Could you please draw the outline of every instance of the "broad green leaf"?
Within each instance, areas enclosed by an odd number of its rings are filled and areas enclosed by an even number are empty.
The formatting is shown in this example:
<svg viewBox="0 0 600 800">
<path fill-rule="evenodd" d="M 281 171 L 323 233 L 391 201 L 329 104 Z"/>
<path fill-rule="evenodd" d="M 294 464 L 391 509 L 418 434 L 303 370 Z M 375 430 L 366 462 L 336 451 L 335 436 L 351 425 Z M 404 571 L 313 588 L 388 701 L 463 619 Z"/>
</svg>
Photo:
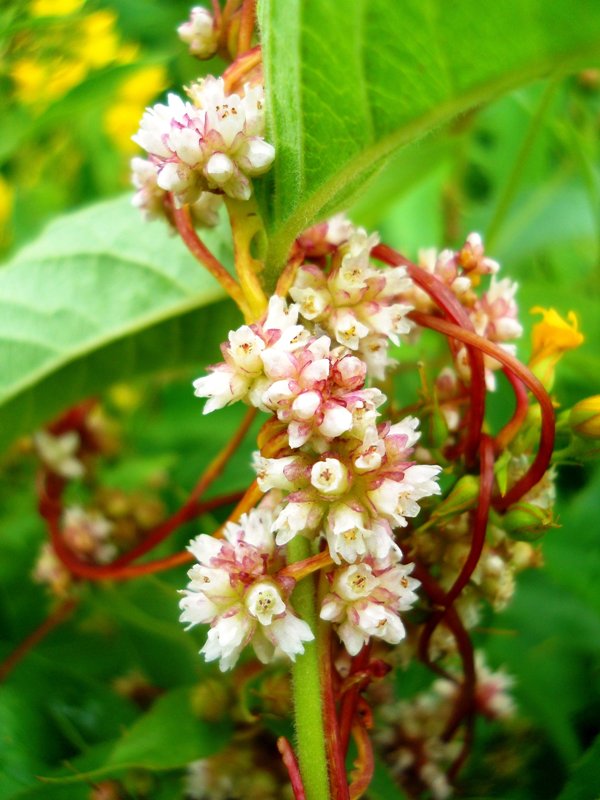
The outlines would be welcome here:
<svg viewBox="0 0 600 800">
<path fill-rule="evenodd" d="M 145 223 L 131 206 L 129 196 L 105 202 L 63 218 L 50 225 L 35 243 L 27 247 L 0 271 L 0 448 L 17 435 L 32 429 L 78 399 L 98 392 L 116 381 L 192 363 L 202 364 L 218 359 L 218 344 L 225 338 L 227 329 L 240 323 L 232 303 L 222 302 L 223 292 L 214 279 L 188 253 L 183 244 L 160 223 Z M 217 231 L 205 236 L 207 244 L 222 260 L 227 261 L 226 235 Z"/>
<path fill-rule="evenodd" d="M 577 765 L 571 778 L 559 796 L 557 800 L 597 800 L 600 796 L 600 735 L 587 751 Z"/>
<path fill-rule="evenodd" d="M 271 236 L 269 257 L 271 273 L 277 273 L 285 263 L 292 240 L 300 230 L 346 203 L 361 189 L 366 178 L 383 165 L 394 151 L 443 123 L 508 90 L 548 73 L 560 72 L 597 62 L 600 52 L 600 5 L 594 0 L 556 0 L 551 5 L 540 0 L 511 0 L 482 7 L 476 0 L 406 0 L 394 4 L 386 0 L 359 0 L 341 5 L 335 0 L 263 0 L 260 9 L 270 136 L 278 152 L 271 179 L 273 200 L 268 213 Z"/>
<path fill-rule="evenodd" d="M 64 771 L 64 776 L 48 778 L 51 782 L 71 783 L 120 774 L 128 769 L 147 769 L 153 771 L 162 771 L 180 768 L 195 760 L 217 753 L 228 741 L 230 730 L 226 723 L 207 723 L 197 718 L 192 711 L 192 687 L 183 687 L 169 692 L 157 700 L 148 712 L 142 716 L 111 746 L 104 744 L 82 758 L 81 762 L 73 761 L 70 769 Z M 77 774 L 72 774 L 75 767 Z"/>
</svg>

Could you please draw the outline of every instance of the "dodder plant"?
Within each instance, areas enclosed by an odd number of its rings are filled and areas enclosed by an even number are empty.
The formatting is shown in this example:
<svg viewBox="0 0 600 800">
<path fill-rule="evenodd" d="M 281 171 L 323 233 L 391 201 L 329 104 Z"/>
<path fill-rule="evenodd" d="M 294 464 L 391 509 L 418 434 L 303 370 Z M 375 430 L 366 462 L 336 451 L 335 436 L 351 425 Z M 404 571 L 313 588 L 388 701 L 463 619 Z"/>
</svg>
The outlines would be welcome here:
<svg viewBox="0 0 600 800">
<path fill-rule="evenodd" d="M 364 153 L 352 162 L 340 144 L 347 166 L 339 170 L 324 160 L 321 175 L 297 172 L 303 156 L 312 161 L 294 114 L 304 113 L 294 97 L 280 96 L 286 80 L 274 72 L 287 35 L 300 36 L 266 3 L 261 13 L 271 58 L 265 73 L 261 45 L 256 43 L 254 3 L 248 0 L 195 9 L 178 33 L 200 59 L 218 54 L 231 62 L 221 77 L 205 77 L 146 111 L 134 139 L 146 153 L 133 161 L 134 203 L 150 219 L 162 218 L 217 281 L 245 319 L 221 346 L 222 359 L 193 384 L 207 414 L 239 401 L 250 407 L 241 426 L 203 474 L 186 503 L 170 517 L 138 500 L 127 507 L 129 528 L 108 501 L 86 509 L 68 503 L 69 483 L 91 474 L 95 459 L 111 449 L 94 401 L 78 404 L 33 438 L 40 459 L 39 506 L 51 538 L 35 574 L 65 598 L 45 624 L 3 664 L 6 675 L 28 649 L 73 609 L 73 581 L 124 580 L 193 562 L 180 604 L 183 624 L 209 624 L 201 654 L 225 671 L 233 669 L 247 647 L 245 668 L 256 674 L 257 662 L 289 664 L 296 744 L 281 735 L 277 741 L 290 786 L 277 765 L 255 765 L 256 785 L 244 771 L 260 758 L 260 741 L 241 741 L 236 753 L 191 764 L 186 791 L 190 797 L 290 796 L 312 800 L 359 798 L 367 792 L 374 772 L 374 747 L 410 796 L 448 797 L 470 753 L 477 716 L 503 720 L 513 712 L 508 675 L 490 670 L 470 638 L 486 606 L 499 611 L 511 601 L 518 572 L 542 564 L 537 542 L 553 524 L 555 412 L 548 391 L 559 356 L 582 342 L 576 323 L 541 308 L 529 367 L 517 360 L 515 341 L 521 337 L 515 282 L 498 276 L 500 265 L 486 255 L 481 237 L 471 232 L 458 250 L 424 251 L 417 264 L 341 216 L 326 213 L 349 196 L 402 138 L 384 130 L 390 120 L 371 119 L 370 140 L 350 142 Z M 256 479 L 243 493 L 203 500 L 248 431 L 258 411 L 264 414 L 254 461 Z M 406 342 L 417 348 L 426 328 L 447 340 L 445 363 L 421 368 L 419 397 L 404 397 L 396 376 Z M 195 537 L 184 552 L 135 564 L 188 521 L 215 508 L 227 509 L 226 522 Z M 419 659 L 437 678 L 430 690 L 399 703 L 388 703 L 387 674 Z M 496 432 L 486 422 L 486 401 L 502 372 L 514 390 L 514 408 Z M 223 204 L 229 219 L 235 258 L 231 272 L 207 245 L 202 229 L 219 225 Z M 577 436 L 597 437 L 597 404 L 592 398 L 573 409 L 570 423 Z M 373 67 L 390 42 L 369 42 Z M 293 196 L 302 182 L 314 188 L 304 206 Z M 460 108 L 459 103 L 445 111 L 430 110 L 432 122 Z M 382 13 L 377 3 L 365 16 L 365 25 Z M 323 4 L 323 24 L 334 8 Z M 564 35 L 566 51 L 578 43 Z M 275 179 L 259 178 L 274 167 Z"/>
</svg>

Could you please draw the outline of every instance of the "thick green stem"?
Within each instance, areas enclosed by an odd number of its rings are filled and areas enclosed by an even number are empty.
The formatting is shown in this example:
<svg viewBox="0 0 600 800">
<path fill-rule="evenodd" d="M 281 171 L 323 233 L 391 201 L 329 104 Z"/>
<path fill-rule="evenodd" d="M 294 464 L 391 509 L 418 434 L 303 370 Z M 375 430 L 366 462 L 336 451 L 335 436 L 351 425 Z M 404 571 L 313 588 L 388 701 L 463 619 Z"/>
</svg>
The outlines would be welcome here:
<svg viewBox="0 0 600 800">
<path fill-rule="evenodd" d="M 306 643 L 304 655 L 298 656 L 292 668 L 292 689 L 298 759 L 307 800 L 330 800 L 330 794 L 326 753 L 322 693 L 320 682 L 319 650 L 317 640 Z M 318 629 L 317 590 L 316 577 L 311 575 L 302 580 L 295 588 L 292 599 L 295 610 L 310 626 L 315 635 Z M 288 559 L 290 563 L 306 559 L 312 555 L 310 542 L 302 536 L 297 536 L 288 545 Z"/>
</svg>

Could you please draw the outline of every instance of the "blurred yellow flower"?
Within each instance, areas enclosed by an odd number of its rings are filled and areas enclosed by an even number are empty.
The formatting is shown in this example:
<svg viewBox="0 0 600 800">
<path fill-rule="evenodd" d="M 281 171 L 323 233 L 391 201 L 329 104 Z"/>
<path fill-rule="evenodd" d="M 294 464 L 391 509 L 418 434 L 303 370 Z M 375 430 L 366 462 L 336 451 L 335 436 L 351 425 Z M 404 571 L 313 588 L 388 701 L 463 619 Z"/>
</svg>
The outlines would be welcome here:
<svg viewBox="0 0 600 800">
<path fill-rule="evenodd" d="M 84 4 L 86 0 L 32 0 L 29 8 L 31 15 L 35 17 L 52 16 L 64 16 L 69 15 L 79 10 Z"/>
<path fill-rule="evenodd" d="M 10 237 L 10 219 L 12 215 L 13 203 L 13 189 L 0 174 L 0 249 L 8 244 Z"/>
<path fill-rule="evenodd" d="M 38 104 L 42 107 L 46 106 L 48 102 L 62 96 L 71 88 L 76 85 L 84 78 L 87 71 L 84 64 L 80 62 L 66 61 L 56 58 L 46 62 L 42 62 L 32 58 L 23 58 L 14 63 L 11 70 L 11 76 L 15 84 L 15 95 L 22 103 L 30 105 Z"/>
<path fill-rule="evenodd" d="M 21 103 L 33 106 L 40 112 L 51 102 L 61 97 L 84 80 L 88 73 L 114 63 L 129 63 L 135 59 L 138 53 L 138 45 L 121 43 L 119 35 L 116 12 L 109 10 L 99 10 L 79 18 L 71 23 L 61 20 L 32 38 L 20 44 L 19 55 L 10 68 L 10 73 L 15 85 L 14 94 Z M 84 0 L 35 0 L 31 7 L 31 13 L 38 15 L 64 16 L 82 7 Z"/>
<path fill-rule="evenodd" d="M 543 319 L 532 328 L 532 352 L 529 362 L 530 368 L 548 389 L 552 387 L 554 376 L 554 368 L 564 353 L 581 345 L 584 340 L 584 336 L 578 329 L 578 321 L 574 311 L 569 311 L 566 319 L 562 318 L 555 309 L 546 309 L 537 306 L 531 309 L 531 313 L 542 314 Z"/>
<path fill-rule="evenodd" d="M 167 86 L 167 77 L 165 69 L 159 65 L 153 65 L 141 69 L 130 76 L 122 83 L 114 102 L 106 112 L 104 120 L 105 131 L 121 152 L 128 154 L 136 151 L 136 146 L 131 140 L 131 136 L 137 131 L 144 108 Z"/>
<path fill-rule="evenodd" d="M 116 26 L 117 16 L 112 10 L 100 10 L 82 18 L 78 26 L 79 30 L 78 40 L 73 52 L 89 69 L 98 69 L 114 61 L 118 60 L 119 52 L 121 46 Z"/>
</svg>

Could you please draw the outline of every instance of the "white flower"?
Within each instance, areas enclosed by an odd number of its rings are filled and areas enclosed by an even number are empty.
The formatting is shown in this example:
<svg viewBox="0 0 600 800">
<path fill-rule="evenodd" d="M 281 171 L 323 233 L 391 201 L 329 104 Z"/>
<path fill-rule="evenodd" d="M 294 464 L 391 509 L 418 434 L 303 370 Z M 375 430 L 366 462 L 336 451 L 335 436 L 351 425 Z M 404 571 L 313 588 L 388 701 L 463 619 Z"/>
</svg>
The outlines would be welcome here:
<svg viewBox="0 0 600 800">
<path fill-rule="evenodd" d="M 339 460 L 332 458 L 327 458 L 322 461 L 316 462 L 313 466 L 311 472 L 311 483 L 315 488 L 319 494 L 327 496 L 338 496 L 346 492 L 348 485 L 348 470 Z"/>
<path fill-rule="evenodd" d="M 143 158 L 136 157 L 131 160 L 131 179 L 134 186 L 137 190 L 132 199 L 132 205 L 140 209 L 147 220 L 152 220 L 166 217 L 164 200 L 167 193 L 165 189 L 158 185 L 159 166 L 151 161 Z M 222 197 L 208 192 L 201 192 L 198 197 L 190 206 L 190 212 L 195 223 L 202 227 L 213 227 L 219 223 L 219 211 L 222 204 Z M 163 182 L 168 178 L 166 173 L 162 178 Z"/>
<path fill-rule="evenodd" d="M 323 533 L 327 539 L 332 559 L 338 563 L 341 559 L 352 562 L 367 553 L 376 558 L 385 557 L 394 546 L 391 527 L 405 526 L 407 517 L 416 516 L 420 510 L 419 501 L 428 496 L 441 493 L 436 478 L 441 470 L 440 466 L 415 464 L 410 458 L 420 434 L 417 430 L 418 420 L 413 416 L 393 425 L 385 424 L 367 430 L 362 441 L 351 436 L 333 440 L 336 448 L 322 453 L 300 452 L 296 455 L 270 459 L 257 457 L 255 463 L 259 485 L 263 491 L 277 489 L 288 492 L 274 521 L 278 544 L 284 544 L 299 533 L 310 536 Z"/>
<path fill-rule="evenodd" d="M 40 430 L 34 434 L 33 441 L 37 454 L 45 467 L 61 477 L 67 479 L 81 478 L 85 472 L 84 465 L 77 459 L 76 455 L 80 447 L 80 437 L 76 431 L 69 431 L 63 434 L 56 436 L 44 430 Z"/>
<path fill-rule="evenodd" d="M 190 53 L 200 59 L 207 59 L 214 55 L 216 51 L 218 42 L 218 33 L 213 17 L 207 9 L 198 6 L 191 9 L 189 20 L 181 24 L 177 29 L 180 39 L 189 46 Z"/>
<path fill-rule="evenodd" d="M 109 540 L 113 529 L 113 524 L 101 514 L 97 512 L 89 512 L 78 506 L 67 507 L 63 516 L 62 536 L 69 548 L 81 558 L 88 561 L 101 564 L 110 562 L 117 555 L 117 547 Z"/>
</svg>

